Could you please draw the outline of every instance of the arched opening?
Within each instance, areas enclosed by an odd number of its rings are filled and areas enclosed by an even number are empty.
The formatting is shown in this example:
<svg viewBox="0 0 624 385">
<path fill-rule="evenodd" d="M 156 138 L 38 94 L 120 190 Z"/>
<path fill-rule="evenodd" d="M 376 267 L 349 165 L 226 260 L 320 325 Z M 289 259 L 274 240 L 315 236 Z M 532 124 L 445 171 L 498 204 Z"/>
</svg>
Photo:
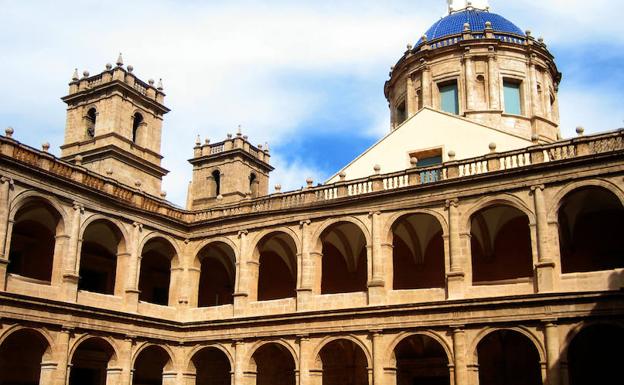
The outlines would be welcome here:
<svg viewBox="0 0 624 385">
<path fill-rule="evenodd" d="M 573 191 L 564 197 L 558 215 L 562 273 L 568 273 L 607 270 L 624 267 L 624 238 L 620 235 L 624 227 L 624 208 L 618 197 L 608 190 L 598 187 L 585 187 Z"/>
<path fill-rule="evenodd" d="M 440 343 L 431 337 L 424 335 L 414 335 L 404 339 L 395 347 L 394 352 L 396 360 L 397 378 L 396 385 L 402 385 L 425 384 L 430 385 L 450 385 L 450 375 L 448 365 L 449 364 L 447 355 L 444 349 Z"/>
<path fill-rule="evenodd" d="M 480 210 L 471 217 L 471 234 L 472 274 L 474 283 L 485 283 L 497 281 L 514 280 L 531 277 L 533 273 L 533 266 L 529 220 L 526 214 L 514 207 L 503 205 L 497 205 Z"/>
<path fill-rule="evenodd" d="M 197 352 L 192 359 L 192 363 L 195 368 L 196 374 L 195 385 L 231 385 L 231 366 L 227 356 L 220 349 L 207 347 Z"/>
<path fill-rule="evenodd" d="M 221 174 L 219 170 L 216 170 L 212 172 L 213 186 L 212 185 L 213 192 L 213 197 L 217 197 L 222 194 L 221 193 Z"/>
<path fill-rule="evenodd" d="M 41 368 L 44 355 L 49 348 L 47 340 L 38 332 L 30 329 L 21 329 L 11 334 L 5 339 L 0 347 L 0 384 L 5 385 L 19 384 L 20 385 L 38 385 L 40 380 Z"/>
<path fill-rule="evenodd" d="M 94 138 L 95 136 L 95 131 L 97 115 L 97 112 L 95 108 L 90 108 L 87 113 L 86 118 L 86 134 L 87 138 Z"/>
<path fill-rule="evenodd" d="M 106 385 L 107 381 L 107 369 L 111 360 L 114 356 L 114 351 L 110 344 L 101 338 L 90 338 L 80 343 L 80 344 L 74 353 L 71 362 L 71 366 L 69 380 L 69 385 Z"/>
<path fill-rule="evenodd" d="M 259 265 L 257 297 L 259 301 L 278 299 L 283 298 L 296 297 L 296 285 L 297 271 L 296 246 L 291 236 L 283 232 L 274 232 L 263 237 L 259 242 L 257 247 L 257 251 L 259 255 Z"/>
<path fill-rule="evenodd" d="M 223 242 L 215 242 L 206 246 L 199 252 L 198 257 L 201 264 L 200 271 L 198 299 L 198 307 L 206 307 L 224 305 L 233 303 L 233 296 L 235 281 L 236 270 L 235 265 L 235 254 L 231 247 Z"/>
<path fill-rule="evenodd" d="M 78 288 L 80 290 L 110 295 L 115 294 L 115 290 L 117 263 L 117 258 L 120 253 L 124 252 L 124 243 L 122 235 L 119 229 L 110 222 L 103 220 L 98 220 L 89 224 L 84 232 L 81 249 L 79 274 L 80 278 Z"/>
<path fill-rule="evenodd" d="M 137 143 L 139 139 L 140 130 L 143 124 L 144 120 L 143 116 L 141 113 L 137 112 L 133 115 L 132 137 L 132 142 Z"/>
<path fill-rule="evenodd" d="M 251 197 L 254 198 L 258 196 L 258 182 L 257 177 L 255 173 L 251 173 L 249 177 L 249 190 L 251 194 Z"/>
<path fill-rule="evenodd" d="M 595 384 L 614 385 L 622 383 L 622 346 L 624 346 L 624 329 L 614 325 L 593 325 L 582 330 L 573 339 L 568 349 L 568 369 L 569 385 L 584 385 Z"/>
<path fill-rule="evenodd" d="M 143 248 L 140 268 L 139 283 L 139 300 L 161 305 L 168 305 L 171 276 L 171 262 L 176 255 L 175 249 L 169 242 L 162 238 L 154 238 L 147 242 Z"/>
<path fill-rule="evenodd" d="M 339 339 L 329 343 L 322 348 L 319 354 L 322 365 L 322 385 L 342 385 L 346 384 L 353 385 L 368 385 L 368 365 L 366 357 L 361 348 L 352 341 L 345 339 Z"/>
<path fill-rule="evenodd" d="M 162 385 L 163 381 L 163 372 L 170 361 L 170 357 L 166 350 L 159 346 L 153 345 L 141 351 L 137 357 L 134 364 L 134 374 L 132 378 L 132 385 Z"/>
<path fill-rule="evenodd" d="M 296 385 L 295 370 L 295 362 L 290 352 L 282 345 L 274 343 L 269 343 L 262 346 L 255 351 L 252 357 L 252 363 L 255 364 L 256 372 L 256 385 Z"/>
<path fill-rule="evenodd" d="M 444 244 L 441 225 L 435 217 L 425 214 L 412 214 L 399 219 L 393 226 L 393 289 L 398 290 L 407 289 L 440 288 L 445 287 L 445 267 Z"/>
<path fill-rule="evenodd" d="M 39 200 L 35 200 L 26 204 L 18 210 L 14 218 L 14 224 L 12 230 L 9 257 L 8 273 L 14 274 L 48 283 L 51 281 L 56 243 L 56 236 L 61 226 L 61 217 L 51 206 Z"/>
<path fill-rule="evenodd" d="M 477 349 L 479 372 L 479 384 L 484 385 L 541 385 L 542 383 L 539 353 L 531 340 L 519 332 L 508 330 L 499 330 L 488 334 L 479 342 Z"/>
<path fill-rule="evenodd" d="M 338 222 L 325 229 L 321 235 L 322 251 L 322 263 L 321 294 L 360 292 L 367 290 L 367 260 L 366 239 L 364 234 L 358 226 L 350 222 Z"/>
</svg>

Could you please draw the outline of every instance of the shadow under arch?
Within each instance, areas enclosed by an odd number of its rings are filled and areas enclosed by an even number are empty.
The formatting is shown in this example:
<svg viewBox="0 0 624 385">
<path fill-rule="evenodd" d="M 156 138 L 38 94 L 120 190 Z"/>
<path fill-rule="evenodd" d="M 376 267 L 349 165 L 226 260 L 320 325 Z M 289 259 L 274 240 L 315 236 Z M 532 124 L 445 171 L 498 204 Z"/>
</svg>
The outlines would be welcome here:
<svg viewBox="0 0 624 385">
<path fill-rule="evenodd" d="M 138 287 L 140 292 L 138 300 L 166 306 L 173 302 L 172 296 L 174 295 L 172 288 L 173 284 L 172 279 L 172 269 L 179 264 L 178 250 L 172 241 L 160 235 L 153 235 L 146 239 L 141 248 L 141 258 Z"/>
<path fill-rule="evenodd" d="M 42 363 L 51 359 L 52 354 L 51 349 L 51 339 L 46 334 L 39 330 L 20 326 L 9 329 L 0 340 L 0 384 L 38 385 L 41 377 Z"/>
<path fill-rule="evenodd" d="M 257 343 L 250 349 L 251 353 L 246 373 L 246 376 L 255 378 L 254 384 L 259 385 L 295 385 L 297 381 L 298 361 L 296 353 L 289 344 L 281 340 L 275 341 L 266 341 Z"/>
<path fill-rule="evenodd" d="M 297 246 L 297 238 L 294 238 L 289 232 L 278 230 L 265 233 L 257 242 L 254 248 L 253 255 L 253 259 L 258 262 L 257 300 L 261 301 L 296 297 L 296 293 L 298 272 L 298 259 L 299 249 Z"/>
<path fill-rule="evenodd" d="M 70 353 L 71 361 L 71 367 L 69 375 L 69 385 L 107 385 L 108 368 L 113 368 L 117 363 L 117 353 L 113 343 L 104 337 L 85 335 L 75 342 Z"/>
<path fill-rule="evenodd" d="M 446 342 L 434 333 L 426 332 L 419 332 L 415 333 L 406 333 L 395 340 L 392 347 L 390 361 L 396 374 L 396 384 L 422 384 L 451 385 L 454 371 L 450 370 L 453 366 L 453 359 Z"/>
<path fill-rule="evenodd" d="M 173 359 L 174 356 L 169 348 L 150 343 L 143 343 L 136 351 L 133 357 L 132 363 L 132 367 L 134 371 L 132 381 L 132 385 L 155 384 L 161 384 L 163 379 L 164 374 L 172 370 L 174 366 Z"/>
<path fill-rule="evenodd" d="M 228 304 L 232 304 L 236 280 L 236 257 L 235 250 L 230 243 L 227 243 L 222 240 L 215 240 L 205 245 L 197 252 L 194 263 L 199 265 L 200 272 L 198 290 L 198 307 L 208 307 Z"/>
<path fill-rule="evenodd" d="M 197 348 L 191 353 L 186 373 L 195 374 L 195 383 L 205 385 L 226 385 L 231 384 L 233 372 L 233 361 L 227 350 L 220 346 L 217 345 L 203 346 Z"/>
<path fill-rule="evenodd" d="M 370 353 L 366 347 L 357 337 L 351 336 L 326 337 L 318 346 L 315 352 L 315 363 L 312 369 L 312 373 L 322 374 L 322 385 L 328 385 L 352 384 L 365 385 L 371 384 L 372 368 Z"/>
</svg>

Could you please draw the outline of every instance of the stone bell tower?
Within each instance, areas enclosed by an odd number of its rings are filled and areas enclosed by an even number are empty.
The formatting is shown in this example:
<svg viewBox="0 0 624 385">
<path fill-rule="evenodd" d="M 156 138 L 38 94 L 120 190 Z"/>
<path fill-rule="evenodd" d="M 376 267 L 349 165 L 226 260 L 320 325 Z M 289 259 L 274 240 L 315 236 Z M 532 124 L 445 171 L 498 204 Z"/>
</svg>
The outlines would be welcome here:
<svg viewBox="0 0 624 385">
<path fill-rule="evenodd" d="M 79 164 L 101 174 L 109 176 L 125 184 L 139 188 L 153 195 L 160 195 L 162 178 L 168 171 L 161 167 L 162 157 L 160 153 L 163 115 L 170 111 L 163 105 L 165 96 L 161 81 L 154 87 L 154 81 L 143 82 L 134 75 L 132 65 L 124 68 L 121 53 L 115 66 L 108 64 L 102 73 L 92 76 L 86 71 L 80 79 L 76 70 L 69 85 L 69 94 L 61 99 L 68 105 L 64 143 L 61 147 L 61 158 Z"/>
<path fill-rule="evenodd" d="M 208 139 L 202 144 L 198 136 L 194 150 L 194 157 L 188 161 L 193 165 L 193 178 L 189 188 L 187 203 L 188 209 L 202 209 L 237 202 L 243 199 L 259 197 L 268 194 L 269 174 L 274 168 L 269 164 L 270 156 L 268 146 L 253 146 L 241 132 L 240 127 L 235 137 L 229 133 L 226 140 L 211 144 Z"/>
</svg>

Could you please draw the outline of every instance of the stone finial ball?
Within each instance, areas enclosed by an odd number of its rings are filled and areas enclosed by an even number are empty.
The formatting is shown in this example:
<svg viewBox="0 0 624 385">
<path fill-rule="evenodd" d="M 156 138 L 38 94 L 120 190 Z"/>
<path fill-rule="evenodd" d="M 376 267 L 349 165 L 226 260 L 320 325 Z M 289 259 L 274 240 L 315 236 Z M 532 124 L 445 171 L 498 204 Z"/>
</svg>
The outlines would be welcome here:
<svg viewBox="0 0 624 385">
<path fill-rule="evenodd" d="M 127 67 L 127 71 L 131 73 L 133 72 L 134 68 L 132 65 L 128 65 Z"/>
<path fill-rule="evenodd" d="M 276 192 L 280 192 L 282 187 L 281 184 L 276 184 L 274 187 L 274 188 Z"/>
<path fill-rule="evenodd" d="M 13 135 L 14 131 L 14 129 L 10 126 L 5 129 L 5 134 L 7 137 L 11 137 Z"/>
<path fill-rule="evenodd" d="M 456 154 L 455 151 L 451 150 L 447 152 L 447 154 L 450 159 L 455 158 Z"/>
<path fill-rule="evenodd" d="M 167 194 L 167 192 L 165 191 L 161 191 L 160 195 L 162 199 L 166 198 Z"/>
<path fill-rule="evenodd" d="M 418 158 L 416 157 L 410 157 L 410 163 L 412 167 L 416 167 L 418 163 Z"/>
<path fill-rule="evenodd" d="M 579 126 L 577 127 L 576 128 L 576 133 L 580 136 L 582 136 L 583 135 L 585 130 L 584 127 L 580 126 Z"/>
<path fill-rule="evenodd" d="M 107 63 L 105 66 L 106 70 L 110 70 L 112 69 L 112 65 L 111 63 Z"/>
<path fill-rule="evenodd" d="M 306 179 L 306 182 L 308 185 L 312 185 L 313 183 L 313 179 L 309 177 L 309 178 Z"/>
<path fill-rule="evenodd" d="M 106 170 L 106 174 L 109 176 L 113 175 L 114 171 L 112 168 L 110 168 Z"/>
<path fill-rule="evenodd" d="M 491 21 L 486 21 L 485 26 L 487 29 L 491 29 L 492 28 L 492 24 Z"/>
<path fill-rule="evenodd" d="M 134 183 L 137 188 L 140 187 L 141 187 L 142 183 L 140 180 L 136 180 L 135 183 Z"/>
<path fill-rule="evenodd" d="M 149 85 L 152 86 L 153 86 L 155 81 L 153 80 L 155 79 L 149 79 L 148 82 Z"/>
<path fill-rule="evenodd" d="M 376 173 L 379 173 L 381 170 L 381 166 L 378 164 L 374 165 L 374 168 L 373 168 Z"/>
<path fill-rule="evenodd" d="M 232 134 L 230 133 L 228 133 L 227 136 L 228 139 L 231 139 L 232 138 Z"/>
<path fill-rule="evenodd" d="M 89 71 L 85 70 L 83 72 L 83 77 L 89 77 L 90 75 Z"/>
<path fill-rule="evenodd" d="M 491 151 L 495 151 L 497 147 L 496 143 L 492 142 L 489 145 L 490 152 Z"/>
<path fill-rule="evenodd" d="M 531 137 L 531 141 L 533 142 L 537 142 L 539 139 L 539 135 L 537 134 L 533 134 Z"/>
<path fill-rule="evenodd" d="M 77 155 L 74 157 L 74 161 L 76 165 L 81 165 L 83 160 L 83 157 L 81 155 Z"/>
<path fill-rule="evenodd" d="M 339 177 L 342 181 L 343 180 L 346 178 L 346 173 L 343 171 L 339 173 Z"/>
<path fill-rule="evenodd" d="M 46 152 L 48 151 L 50 147 L 50 143 L 48 142 L 44 142 L 42 145 L 42 150 Z"/>
</svg>

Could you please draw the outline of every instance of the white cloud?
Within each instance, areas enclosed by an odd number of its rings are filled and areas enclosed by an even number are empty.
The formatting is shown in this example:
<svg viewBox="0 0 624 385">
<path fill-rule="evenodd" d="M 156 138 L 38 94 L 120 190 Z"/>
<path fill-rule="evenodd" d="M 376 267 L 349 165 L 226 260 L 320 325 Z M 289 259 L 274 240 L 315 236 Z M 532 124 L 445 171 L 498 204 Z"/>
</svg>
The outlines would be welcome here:
<svg viewBox="0 0 624 385">
<path fill-rule="evenodd" d="M 311 177 L 314 182 L 314 184 L 321 183 L 327 178 L 327 172 L 316 168 L 304 162 L 300 159 L 296 159 L 293 161 L 287 161 L 279 155 L 273 155 L 271 160 L 275 170 L 271 176 L 271 182 L 270 191 L 274 191 L 274 186 L 279 183 L 282 187 L 282 191 L 296 190 L 306 185 L 306 179 Z"/>
<path fill-rule="evenodd" d="M 591 87 L 574 88 L 568 87 L 559 91 L 559 99 L 561 122 L 560 126 L 563 136 L 567 138 L 576 136 L 575 129 L 578 126 L 583 126 L 586 133 L 593 133 L 613 130 L 624 126 L 624 110 L 622 107 L 621 96 L 607 90 L 590 88 Z"/>
</svg>

